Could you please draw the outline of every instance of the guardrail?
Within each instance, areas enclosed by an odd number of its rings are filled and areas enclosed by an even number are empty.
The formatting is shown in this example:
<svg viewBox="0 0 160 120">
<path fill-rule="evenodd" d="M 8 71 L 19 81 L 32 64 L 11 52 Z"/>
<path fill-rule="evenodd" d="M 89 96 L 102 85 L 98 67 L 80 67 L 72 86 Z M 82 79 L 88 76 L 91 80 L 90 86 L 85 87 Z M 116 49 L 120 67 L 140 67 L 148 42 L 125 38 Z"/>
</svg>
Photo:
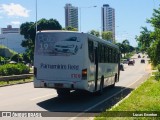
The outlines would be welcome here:
<svg viewBox="0 0 160 120">
<path fill-rule="evenodd" d="M 0 81 L 4 81 L 8 83 L 6 84 L 9 84 L 9 81 L 19 80 L 23 80 L 25 83 L 25 79 L 27 79 L 34 76 L 33 74 L 21 74 L 23 75 L 18 75 L 4 76 L 0 76 Z"/>
</svg>

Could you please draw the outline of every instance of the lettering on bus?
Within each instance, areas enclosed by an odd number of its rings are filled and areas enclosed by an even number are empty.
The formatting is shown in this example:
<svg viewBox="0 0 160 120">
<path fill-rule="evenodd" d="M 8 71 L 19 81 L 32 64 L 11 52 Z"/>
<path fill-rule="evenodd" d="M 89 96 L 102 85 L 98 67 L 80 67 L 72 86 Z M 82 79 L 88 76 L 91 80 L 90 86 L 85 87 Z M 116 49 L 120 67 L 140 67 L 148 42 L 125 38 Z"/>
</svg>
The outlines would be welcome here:
<svg viewBox="0 0 160 120">
<path fill-rule="evenodd" d="M 40 68 L 45 69 L 50 69 L 63 70 L 79 70 L 79 65 L 75 65 L 67 64 L 69 65 L 61 64 L 54 64 L 56 65 L 52 64 L 48 64 L 42 63 L 40 64 Z"/>
<path fill-rule="evenodd" d="M 71 78 L 81 78 L 81 74 L 71 74 Z"/>
</svg>

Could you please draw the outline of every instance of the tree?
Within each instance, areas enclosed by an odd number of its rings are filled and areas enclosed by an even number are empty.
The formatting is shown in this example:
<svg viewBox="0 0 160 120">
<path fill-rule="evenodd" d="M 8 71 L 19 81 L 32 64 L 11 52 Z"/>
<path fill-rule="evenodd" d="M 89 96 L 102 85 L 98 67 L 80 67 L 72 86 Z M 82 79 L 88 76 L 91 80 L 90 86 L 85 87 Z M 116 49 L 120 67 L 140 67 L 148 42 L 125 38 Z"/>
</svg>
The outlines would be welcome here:
<svg viewBox="0 0 160 120">
<path fill-rule="evenodd" d="M 127 46 L 130 45 L 129 40 L 126 39 L 122 41 L 122 45 L 123 44 Z"/>
<path fill-rule="evenodd" d="M 11 59 L 12 61 L 21 62 L 23 61 L 23 59 L 21 55 L 20 54 L 16 54 L 12 56 Z"/>
<path fill-rule="evenodd" d="M 155 28 L 156 28 L 160 29 L 160 8 L 156 9 L 154 9 L 154 11 L 152 15 L 154 15 L 149 19 L 147 21 L 148 23 L 152 23 L 150 24 Z"/>
<path fill-rule="evenodd" d="M 121 52 L 121 57 L 123 52 L 124 54 L 124 47 L 122 43 L 116 43 L 116 44 L 119 48 Z"/>
<path fill-rule="evenodd" d="M 151 36 L 151 31 L 148 30 L 147 27 L 142 27 L 143 31 L 139 32 L 141 33 L 140 36 L 136 36 L 136 39 L 137 41 L 140 46 L 139 46 L 141 51 L 147 51 L 147 50 L 150 46 L 153 40 Z"/>
<path fill-rule="evenodd" d="M 110 39 L 113 43 L 113 33 L 110 31 L 105 31 L 103 32 L 102 33 L 102 39 L 104 39 L 110 41 Z"/>
<path fill-rule="evenodd" d="M 154 42 L 150 48 L 148 48 L 148 52 L 147 50 L 149 56 L 151 60 L 153 65 L 155 66 L 159 64 L 160 64 L 160 48 L 159 50 L 160 46 L 160 40 L 158 40 Z"/>
<path fill-rule="evenodd" d="M 78 29 L 71 26 L 67 26 L 69 27 L 64 28 L 64 30 L 73 31 L 78 31 Z"/>
<path fill-rule="evenodd" d="M 32 22 L 27 22 L 22 24 L 21 24 L 20 28 L 20 32 L 23 36 L 24 35 L 25 40 L 22 41 L 21 45 L 26 48 L 26 53 L 28 56 L 30 60 L 30 63 L 33 59 L 34 47 L 36 32 L 36 23 Z M 43 18 L 44 19 L 39 20 L 37 23 L 37 29 L 38 31 L 45 30 L 61 30 L 62 28 L 62 27 L 56 19 L 51 19 L 47 20 Z"/>
<path fill-rule="evenodd" d="M 100 35 L 99 31 L 93 30 L 89 31 L 88 33 L 98 37 L 100 37 Z"/>
<path fill-rule="evenodd" d="M 150 47 L 148 47 L 147 52 L 150 58 L 153 65 L 155 66 L 159 64 L 160 64 L 160 48 L 159 50 L 160 46 L 160 8 L 156 9 L 158 10 L 154 9 L 153 15 L 152 13 L 153 16 L 149 19 L 146 21 L 149 23 L 154 27 L 154 31 L 150 33 L 151 42 L 150 43 Z"/>
<path fill-rule="evenodd" d="M 127 40 L 123 40 L 122 43 L 123 51 L 122 52 L 124 55 L 125 58 L 126 53 L 130 52 L 129 51 L 130 44 L 128 40 L 126 39 Z"/>
<path fill-rule="evenodd" d="M 24 61 L 27 63 L 28 63 L 32 62 L 30 61 L 30 57 L 29 53 L 25 52 L 27 53 L 24 53 L 22 54 L 23 60 Z"/>
<path fill-rule="evenodd" d="M 44 19 L 39 20 L 37 24 L 37 29 L 38 31 L 43 30 L 61 30 L 62 28 L 62 27 L 56 19 L 51 19 L 47 20 L 43 18 Z"/>
<path fill-rule="evenodd" d="M 136 49 L 132 46 L 131 47 L 128 40 L 125 40 L 121 43 L 116 43 L 116 44 L 119 48 L 121 52 L 122 55 L 123 53 L 125 58 L 126 56 L 126 54 L 130 52 L 132 52 Z"/>
</svg>

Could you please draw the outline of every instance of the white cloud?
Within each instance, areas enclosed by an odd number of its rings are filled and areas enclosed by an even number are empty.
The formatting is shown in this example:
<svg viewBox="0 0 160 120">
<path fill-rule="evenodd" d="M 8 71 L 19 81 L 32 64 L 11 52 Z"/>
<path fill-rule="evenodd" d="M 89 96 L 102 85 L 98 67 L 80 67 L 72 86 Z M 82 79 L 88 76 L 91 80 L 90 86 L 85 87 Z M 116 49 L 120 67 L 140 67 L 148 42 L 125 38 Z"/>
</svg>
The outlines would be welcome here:
<svg viewBox="0 0 160 120">
<path fill-rule="evenodd" d="M 12 21 L 11 24 L 18 25 L 20 25 L 22 23 L 18 21 Z"/>
<path fill-rule="evenodd" d="M 2 12 L 8 15 L 8 16 L 12 16 L 25 17 L 29 17 L 29 10 L 28 10 L 19 4 L 9 3 L 11 4 L 4 4 L 0 5 L 0 12 Z"/>
</svg>

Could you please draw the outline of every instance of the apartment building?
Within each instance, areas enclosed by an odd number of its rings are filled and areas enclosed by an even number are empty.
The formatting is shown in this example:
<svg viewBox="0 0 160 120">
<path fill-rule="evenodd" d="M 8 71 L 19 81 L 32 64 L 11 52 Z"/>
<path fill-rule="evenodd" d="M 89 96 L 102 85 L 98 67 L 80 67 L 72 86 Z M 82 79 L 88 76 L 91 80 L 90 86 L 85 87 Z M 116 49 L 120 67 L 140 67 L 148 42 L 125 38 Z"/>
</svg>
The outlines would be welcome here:
<svg viewBox="0 0 160 120">
<path fill-rule="evenodd" d="M 111 8 L 108 4 L 104 4 L 102 8 L 101 9 L 102 23 L 102 31 L 111 31 L 113 34 L 113 42 L 115 42 L 115 9 Z"/>
<path fill-rule="evenodd" d="M 8 25 L 7 28 L 1 28 L 1 34 L 16 33 L 20 33 L 20 29 L 18 28 L 12 28 L 12 25 Z"/>
<path fill-rule="evenodd" d="M 71 6 L 73 5 L 71 4 L 66 4 L 64 8 L 65 8 L 65 27 L 66 27 L 70 26 L 78 29 L 78 7 Z"/>
</svg>

